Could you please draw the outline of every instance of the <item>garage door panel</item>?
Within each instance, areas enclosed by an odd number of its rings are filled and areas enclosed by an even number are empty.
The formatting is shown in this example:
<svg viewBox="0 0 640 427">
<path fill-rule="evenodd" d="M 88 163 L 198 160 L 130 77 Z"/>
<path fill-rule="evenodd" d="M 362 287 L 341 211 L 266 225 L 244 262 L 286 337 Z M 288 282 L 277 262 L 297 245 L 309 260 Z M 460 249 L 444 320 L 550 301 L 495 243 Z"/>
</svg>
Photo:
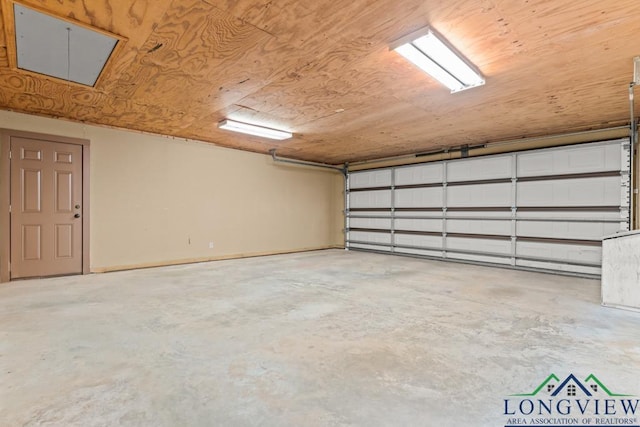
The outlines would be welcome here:
<svg viewBox="0 0 640 427">
<path fill-rule="evenodd" d="M 509 236 L 511 232 L 511 220 L 504 221 L 494 220 L 455 220 L 449 219 L 446 226 L 447 232 L 454 233 L 470 233 L 494 235 L 504 235 Z"/>
<path fill-rule="evenodd" d="M 622 162 L 621 150 L 618 144 L 594 145 L 580 146 L 527 153 L 518 154 L 517 165 L 518 177 L 524 177 L 565 174 L 591 173 L 621 170 Z"/>
<path fill-rule="evenodd" d="M 391 247 L 389 246 L 382 246 L 365 244 L 357 243 L 350 243 L 348 248 L 359 249 L 363 249 L 370 250 L 387 252 L 391 252 Z"/>
<path fill-rule="evenodd" d="M 511 240 L 501 240 L 477 238 L 447 237 L 446 244 L 447 242 L 447 249 L 480 252 L 503 254 L 507 255 L 511 253 Z"/>
<path fill-rule="evenodd" d="M 412 207 L 419 208 L 441 207 L 443 199 L 443 187 L 433 187 L 431 188 L 423 188 L 401 189 L 395 190 L 395 208 L 408 208 Z"/>
<path fill-rule="evenodd" d="M 612 210 L 614 211 L 604 210 L 600 211 L 596 210 L 590 211 L 581 211 L 577 210 L 559 211 L 550 210 L 544 211 L 528 211 L 517 211 L 516 216 L 519 220 L 534 219 L 556 219 L 560 221 L 564 219 L 575 219 L 596 220 L 600 220 L 604 222 L 612 220 L 621 220 L 626 217 L 628 211 Z"/>
<path fill-rule="evenodd" d="M 349 204 L 350 208 L 389 208 L 391 205 L 391 199 L 392 195 L 391 190 L 380 190 L 378 191 L 362 191 L 350 193 L 350 197 Z"/>
<path fill-rule="evenodd" d="M 408 248 L 395 248 L 395 253 L 413 255 L 442 258 L 442 251 L 437 251 L 420 249 Z"/>
<path fill-rule="evenodd" d="M 379 170 L 363 172 L 355 172 L 349 174 L 349 188 L 353 189 L 358 188 L 363 188 L 380 187 L 391 186 L 391 179 L 392 171 L 384 168 L 383 170 Z"/>
<path fill-rule="evenodd" d="M 358 228 L 379 229 L 390 230 L 392 221 L 390 218 L 386 219 L 382 218 L 351 218 L 349 222 L 350 228 Z"/>
<path fill-rule="evenodd" d="M 449 252 L 446 258 L 453 259 L 471 261 L 477 262 L 497 264 L 503 264 L 507 265 L 511 263 L 509 258 L 501 257 L 496 257 L 480 255 L 462 254 L 453 252 Z"/>
<path fill-rule="evenodd" d="M 534 261 L 522 259 L 516 260 L 516 266 L 529 268 L 572 273 L 595 275 L 601 275 L 601 267 L 584 266 L 556 263 Z"/>
<path fill-rule="evenodd" d="M 442 163 L 435 163 L 431 164 L 397 168 L 395 171 L 395 186 L 408 185 L 443 183 L 443 175 L 444 167 Z"/>
<path fill-rule="evenodd" d="M 450 210 L 446 213 L 448 218 L 492 218 L 508 220 L 512 219 L 510 210 L 490 211 L 480 211 L 466 210 L 462 211 Z"/>
<path fill-rule="evenodd" d="M 422 231 L 431 232 L 442 232 L 443 221 L 440 219 L 408 219 L 396 218 L 394 228 L 396 230 Z"/>
<path fill-rule="evenodd" d="M 399 246 L 407 246 L 424 247 L 434 249 L 442 248 L 443 244 L 443 238 L 439 236 L 417 235 L 405 234 L 395 234 L 395 244 Z"/>
<path fill-rule="evenodd" d="M 519 221 L 517 224 L 517 236 L 550 238 L 569 239 L 588 239 L 599 240 L 603 237 L 621 231 L 620 223 L 584 222 L 558 222 L 536 221 Z"/>
<path fill-rule="evenodd" d="M 496 184 L 489 184 L 469 185 L 453 186 L 447 187 L 447 195 L 448 207 L 511 207 L 511 183 L 498 183 Z"/>
<path fill-rule="evenodd" d="M 601 262 L 601 247 L 597 246 L 588 246 L 568 244 L 533 242 L 525 242 L 519 241 L 516 245 L 516 255 L 523 257 L 529 257 L 545 259 L 562 260 L 579 263 L 598 264 Z"/>
<path fill-rule="evenodd" d="M 364 232 L 366 231 L 349 231 L 349 240 L 354 241 L 370 243 L 377 243 L 381 244 L 390 245 L 391 243 L 391 233 Z"/>
<path fill-rule="evenodd" d="M 454 182 L 494 179 L 511 178 L 512 172 L 512 156 L 493 156 L 468 159 L 447 163 L 447 182 Z"/>
<path fill-rule="evenodd" d="M 395 211 L 393 215 L 397 218 L 409 218 L 418 217 L 428 219 L 442 219 L 443 214 L 440 208 L 436 207 L 437 208 L 429 208 L 429 212 L 422 212 L 416 207 L 414 211 L 413 208 L 409 208 Z"/>
<path fill-rule="evenodd" d="M 519 207 L 525 207 L 582 206 L 619 206 L 621 201 L 621 177 L 600 177 L 598 178 L 590 178 L 525 182 L 518 182 L 517 187 L 517 203 Z"/>
</svg>

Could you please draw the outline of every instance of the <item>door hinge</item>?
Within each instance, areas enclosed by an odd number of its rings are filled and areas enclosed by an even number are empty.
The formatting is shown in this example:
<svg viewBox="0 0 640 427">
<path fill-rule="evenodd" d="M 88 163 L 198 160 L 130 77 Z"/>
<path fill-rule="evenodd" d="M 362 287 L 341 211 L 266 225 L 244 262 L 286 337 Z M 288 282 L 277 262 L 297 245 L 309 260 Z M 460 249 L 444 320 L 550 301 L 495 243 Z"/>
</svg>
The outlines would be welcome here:
<svg viewBox="0 0 640 427">
<path fill-rule="evenodd" d="M 12 208 L 10 204 L 9 206 L 9 212 L 11 213 L 12 212 Z"/>
<path fill-rule="evenodd" d="M 10 149 L 9 154 L 9 158 L 11 161 L 12 157 L 12 153 Z"/>
</svg>

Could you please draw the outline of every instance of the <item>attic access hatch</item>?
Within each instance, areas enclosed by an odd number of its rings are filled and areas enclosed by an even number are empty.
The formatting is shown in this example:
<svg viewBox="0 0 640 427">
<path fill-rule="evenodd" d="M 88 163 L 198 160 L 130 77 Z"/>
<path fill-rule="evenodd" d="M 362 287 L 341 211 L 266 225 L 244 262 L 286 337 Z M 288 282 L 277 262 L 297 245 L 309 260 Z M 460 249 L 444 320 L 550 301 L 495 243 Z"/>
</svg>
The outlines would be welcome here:
<svg viewBox="0 0 640 427">
<path fill-rule="evenodd" d="M 63 17 L 57 17 L 10 0 L 4 0 L 5 20 L 8 36 L 13 33 L 16 37 L 7 37 L 9 58 L 13 67 L 21 70 L 40 74 L 91 87 L 95 86 L 117 47 L 123 44 L 124 38 Z M 8 9 L 13 19 L 6 19 Z"/>
</svg>

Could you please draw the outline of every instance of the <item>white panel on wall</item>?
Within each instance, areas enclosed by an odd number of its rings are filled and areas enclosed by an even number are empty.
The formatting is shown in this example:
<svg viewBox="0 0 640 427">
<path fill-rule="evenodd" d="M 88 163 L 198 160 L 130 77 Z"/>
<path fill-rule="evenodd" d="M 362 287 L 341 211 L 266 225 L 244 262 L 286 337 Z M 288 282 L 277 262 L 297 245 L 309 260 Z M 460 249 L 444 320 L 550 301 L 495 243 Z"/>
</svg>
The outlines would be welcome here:
<svg viewBox="0 0 640 427">
<path fill-rule="evenodd" d="M 436 232 L 441 232 L 442 230 L 443 221 L 440 219 L 409 219 L 395 218 L 395 230 L 423 231 Z"/>
<path fill-rule="evenodd" d="M 496 184 L 462 185 L 458 186 L 451 186 L 447 188 L 447 195 L 448 207 L 511 207 L 511 183 L 498 183 Z"/>
<path fill-rule="evenodd" d="M 349 194 L 350 200 L 350 208 L 391 208 L 391 190 L 379 190 L 377 191 L 365 191 L 353 192 Z"/>
<path fill-rule="evenodd" d="M 441 207 L 443 198 L 443 187 L 432 187 L 428 188 L 396 189 L 395 191 L 395 208 L 406 207 Z"/>
<path fill-rule="evenodd" d="M 507 178 L 511 178 L 512 172 L 512 156 L 491 156 L 452 161 L 447 164 L 447 182 L 481 180 Z"/>
<path fill-rule="evenodd" d="M 442 248 L 443 237 L 439 236 L 417 235 L 405 234 L 395 234 L 395 245 L 406 246 L 427 247 L 435 249 Z"/>
<path fill-rule="evenodd" d="M 505 240 L 485 239 L 454 237 L 447 237 L 447 249 L 493 253 L 502 254 L 511 254 L 511 241 Z"/>
<path fill-rule="evenodd" d="M 517 187 L 517 203 L 519 207 L 524 207 L 583 206 L 619 206 L 621 194 L 621 177 L 600 177 L 595 178 L 518 182 Z"/>
<path fill-rule="evenodd" d="M 613 234 L 620 230 L 620 223 L 584 222 L 560 222 L 538 221 L 518 221 L 516 235 L 518 236 L 569 239 L 586 239 L 599 240 L 604 236 Z"/>
<path fill-rule="evenodd" d="M 516 252 L 518 256 L 551 259 L 564 260 L 568 261 L 599 264 L 601 260 L 601 247 L 597 246 L 570 245 L 566 244 L 518 241 L 516 244 Z"/>
<path fill-rule="evenodd" d="M 406 185 L 439 183 L 443 182 L 443 163 L 432 163 L 430 164 L 426 164 L 414 166 L 397 168 L 395 171 L 395 186 Z"/>
<path fill-rule="evenodd" d="M 502 235 L 510 236 L 511 232 L 511 220 L 504 221 L 502 220 L 456 220 L 448 219 L 446 227 L 448 233 L 472 233 L 479 234 Z"/>
<path fill-rule="evenodd" d="M 363 232 L 365 231 L 349 231 L 349 239 L 351 240 L 363 242 L 385 244 L 389 245 L 391 242 L 391 234 L 389 233 Z"/>
<path fill-rule="evenodd" d="M 350 228 L 360 228 L 383 229 L 391 229 L 391 219 L 377 218 L 351 218 L 349 224 Z"/>
<path fill-rule="evenodd" d="M 362 172 L 354 172 L 349 174 L 349 187 L 353 189 L 354 188 L 380 187 L 391 186 L 391 177 L 392 171 L 389 169 L 382 169 L 380 170 Z"/>
<path fill-rule="evenodd" d="M 517 164 L 518 177 L 570 174 L 600 172 L 621 170 L 620 144 L 607 144 L 593 144 L 569 147 L 558 148 L 518 154 Z"/>
</svg>

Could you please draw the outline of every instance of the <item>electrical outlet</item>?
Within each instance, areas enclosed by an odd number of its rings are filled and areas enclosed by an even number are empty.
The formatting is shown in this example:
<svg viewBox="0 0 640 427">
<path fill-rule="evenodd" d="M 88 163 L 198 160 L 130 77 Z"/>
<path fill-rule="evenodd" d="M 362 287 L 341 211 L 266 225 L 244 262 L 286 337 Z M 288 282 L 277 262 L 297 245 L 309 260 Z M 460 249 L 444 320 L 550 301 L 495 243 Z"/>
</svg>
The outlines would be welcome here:
<svg viewBox="0 0 640 427">
<path fill-rule="evenodd" d="M 214 248 L 214 244 L 211 240 L 209 243 L 209 249 L 213 249 Z"/>
</svg>

